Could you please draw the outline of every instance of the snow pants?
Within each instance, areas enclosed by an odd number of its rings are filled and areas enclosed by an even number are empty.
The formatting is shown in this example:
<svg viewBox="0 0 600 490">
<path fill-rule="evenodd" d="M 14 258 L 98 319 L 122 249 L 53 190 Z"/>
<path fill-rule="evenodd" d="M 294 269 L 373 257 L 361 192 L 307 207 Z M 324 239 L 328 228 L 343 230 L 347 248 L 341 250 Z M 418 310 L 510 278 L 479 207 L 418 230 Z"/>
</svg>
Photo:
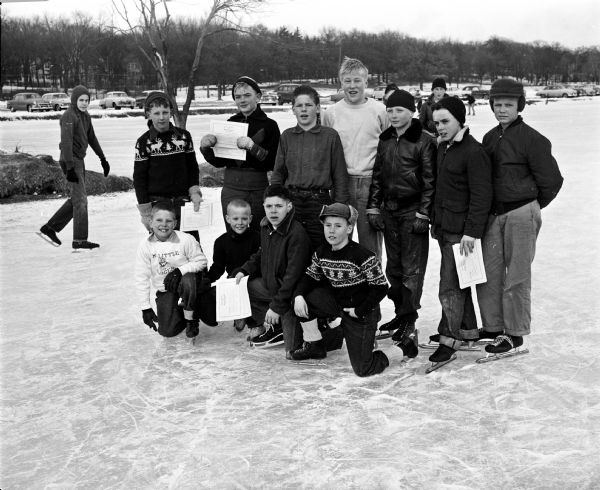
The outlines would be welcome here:
<svg viewBox="0 0 600 490">
<path fill-rule="evenodd" d="M 331 318 L 342 317 L 340 328 L 330 329 L 334 331 L 341 328 L 343 336 L 346 341 L 347 350 L 352 368 L 355 374 L 360 377 L 365 377 L 380 373 L 389 365 L 389 360 L 383 352 L 378 350 L 373 350 L 377 325 L 380 318 L 380 314 L 378 309 L 371 312 L 363 318 L 354 318 L 343 311 L 338 304 L 331 290 L 324 288 L 316 288 L 304 296 L 309 312 L 309 319 L 317 317 L 324 318 Z"/>
<path fill-rule="evenodd" d="M 73 219 L 73 241 L 84 241 L 88 239 L 88 203 L 85 185 L 85 167 L 83 159 L 74 158 L 74 167 L 78 180 L 76 183 L 67 181 L 70 196 L 67 200 L 47 222 L 47 226 L 57 233 L 63 230 L 69 222 Z M 67 170 L 64 162 L 60 162 L 61 167 L 65 175 Z"/>
<path fill-rule="evenodd" d="M 428 258 L 429 244 L 429 233 L 413 233 L 412 229 L 415 218 L 415 212 L 403 213 L 392 213 L 384 210 L 382 214 L 385 225 L 384 238 L 387 257 L 386 276 L 391 285 L 388 296 L 394 303 L 396 316 L 401 316 L 413 313 L 418 317 L 417 310 L 421 307 L 420 302 Z"/>
<path fill-rule="evenodd" d="M 542 224 L 540 208 L 538 201 L 533 201 L 523 206 L 498 216 L 490 215 L 487 226 L 487 230 L 482 242 L 482 249 L 487 282 L 476 286 L 482 320 L 484 330 L 492 332 L 504 332 L 509 335 L 522 336 L 530 334 L 531 308 L 531 266 L 535 255 L 537 238 Z"/>
<path fill-rule="evenodd" d="M 460 289 L 456 265 L 453 252 L 452 245 L 460 242 L 461 235 L 443 234 L 438 238 L 441 254 L 439 297 L 442 308 L 442 316 L 438 328 L 441 343 L 457 350 L 462 340 L 478 339 L 477 322 L 470 288 Z"/>
<path fill-rule="evenodd" d="M 158 322 L 158 333 L 165 337 L 173 337 L 182 332 L 186 326 L 182 310 L 194 311 L 194 318 L 198 319 L 210 326 L 216 326 L 216 305 L 214 299 L 210 296 L 209 286 L 207 289 L 202 273 L 190 273 L 182 275 L 177 294 L 169 291 L 156 291 L 156 302 Z M 181 297 L 182 305 L 177 305 Z"/>
</svg>

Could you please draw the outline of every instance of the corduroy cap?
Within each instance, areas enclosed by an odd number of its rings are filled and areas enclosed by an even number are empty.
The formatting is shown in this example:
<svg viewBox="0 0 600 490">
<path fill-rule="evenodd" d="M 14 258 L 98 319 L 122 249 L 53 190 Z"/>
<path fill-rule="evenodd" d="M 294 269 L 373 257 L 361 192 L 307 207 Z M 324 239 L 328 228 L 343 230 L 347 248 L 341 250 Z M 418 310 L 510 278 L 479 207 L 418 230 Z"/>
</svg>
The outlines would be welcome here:
<svg viewBox="0 0 600 490">
<path fill-rule="evenodd" d="M 434 105 L 433 110 L 440 107 L 447 110 L 457 119 L 461 126 L 465 124 L 466 118 L 466 109 L 464 104 L 462 100 L 457 97 L 443 97 Z"/>
<path fill-rule="evenodd" d="M 445 90 L 447 90 L 447 88 L 445 80 L 442 78 L 437 78 L 433 80 L 431 90 L 433 90 L 436 88 L 442 88 Z"/>
<path fill-rule="evenodd" d="M 493 111 L 493 99 L 497 97 L 501 97 L 518 98 L 518 111 L 521 112 L 525 106 L 525 94 L 523 84 L 517 81 L 509 78 L 503 78 L 495 81 L 492 85 L 489 98 L 490 100 L 490 106 Z"/>
<path fill-rule="evenodd" d="M 333 203 L 332 205 L 324 205 L 318 218 L 323 222 L 325 218 L 329 216 L 334 217 L 339 217 L 347 220 L 350 225 L 354 225 L 356 222 L 358 217 L 358 213 L 356 209 L 350 205 L 339 203 Z"/>
<path fill-rule="evenodd" d="M 168 96 L 164 92 L 160 91 L 153 91 L 147 96 L 144 102 L 144 109 L 146 112 L 150 110 L 150 107 L 152 103 L 158 100 L 165 101 L 170 109 L 172 109 L 172 105 L 170 100 Z"/>
<path fill-rule="evenodd" d="M 400 106 L 415 113 L 416 109 L 414 101 L 414 97 L 408 91 L 399 89 L 391 93 L 387 99 L 386 104 L 386 108 L 388 108 Z"/>
<path fill-rule="evenodd" d="M 77 100 L 78 100 L 80 96 L 85 95 L 90 96 L 89 90 L 84 86 L 83 85 L 79 85 L 75 87 L 74 87 L 72 92 L 71 95 L 71 103 L 73 108 L 77 108 Z"/>
<path fill-rule="evenodd" d="M 238 78 L 234 84 L 232 88 L 232 96 L 235 100 L 235 93 L 234 93 L 237 85 L 240 84 L 245 84 L 253 88 L 257 94 L 262 94 L 262 92 L 257 82 L 253 79 L 247 76 L 243 76 L 239 78 Z"/>
</svg>

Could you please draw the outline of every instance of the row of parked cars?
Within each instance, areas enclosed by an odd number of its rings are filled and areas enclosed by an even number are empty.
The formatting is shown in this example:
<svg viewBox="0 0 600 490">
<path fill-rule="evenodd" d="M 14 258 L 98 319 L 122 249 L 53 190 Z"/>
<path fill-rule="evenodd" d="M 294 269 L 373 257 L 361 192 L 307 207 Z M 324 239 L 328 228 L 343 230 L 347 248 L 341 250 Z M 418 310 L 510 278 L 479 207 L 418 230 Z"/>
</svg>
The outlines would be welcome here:
<svg viewBox="0 0 600 490">
<path fill-rule="evenodd" d="M 58 111 L 66 109 L 71 106 L 71 100 L 69 95 L 63 92 L 40 94 L 33 92 L 16 93 L 12 100 L 7 101 L 7 109 L 13 112 L 20 110 L 30 112 L 41 111 Z M 117 109 L 124 107 L 132 109 L 136 107 L 142 108 L 147 95 L 153 91 L 144 91 L 140 97 L 134 99 L 125 92 L 116 91 L 114 92 L 108 92 L 105 97 L 98 102 L 99 106 L 103 109 L 111 107 Z"/>
</svg>

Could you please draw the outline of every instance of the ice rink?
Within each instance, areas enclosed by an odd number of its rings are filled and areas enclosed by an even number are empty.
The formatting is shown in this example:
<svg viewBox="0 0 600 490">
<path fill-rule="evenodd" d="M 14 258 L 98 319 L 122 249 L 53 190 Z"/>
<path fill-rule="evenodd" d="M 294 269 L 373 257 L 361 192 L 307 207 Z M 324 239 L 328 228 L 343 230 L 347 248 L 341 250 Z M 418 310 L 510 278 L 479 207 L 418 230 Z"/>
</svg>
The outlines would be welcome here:
<svg viewBox="0 0 600 490">
<path fill-rule="evenodd" d="M 0 206 L 3 231 L 0 235 L 2 416 L 0 489 L 9 489 L 578 489 L 600 489 L 600 310 L 599 305 L 600 97 L 527 105 L 524 120 L 549 138 L 566 182 L 560 194 L 542 213 L 543 220 L 533 272 L 533 318 L 528 355 L 482 365 L 474 364 L 479 352 L 458 352 L 458 360 L 426 376 L 428 350 L 406 365 L 401 362 L 401 351 L 388 340 L 380 343 L 392 362 L 384 374 L 363 380 L 352 374 L 345 347 L 326 358 L 326 366 L 298 366 L 285 360 L 282 346 L 266 350 L 251 349 L 229 323 L 213 329 L 203 325 L 195 347 L 182 338 L 162 339 L 142 323 L 133 288 L 133 265 L 136 246 L 145 234 L 137 215 L 134 192 L 89 198 L 91 239 L 102 246 L 94 252 L 71 253 L 69 227 L 59 235 L 65 245 L 54 249 L 33 234 L 60 205 L 58 199 Z M 93 120 L 96 133 L 116 174 L 131 175 L 134 140 L 144 131 L 142 118 Z M 36 138 L 33 152 L 57 155 L 58 121 L 0 122 L 0 146 L 8 150 L 18 137 L 26 152 Z M 422 340 L 436 331 L 440 310 L 437 294 L 439 251 L 432 240 L 419 327 Z M 493 115 L 485 104 L 467 121 L 478 140 L 494 124 Z M 200 236 L 206 255 L 212 259 L 212 242 L 224 229 L 221 221 Z M 209 116 L 191 116 L 188 127 L 197 143 L 208 124 Z M 293 124 L 292 112 L 275 115 L 282 130 Z M 217 202 L 219 190 L 206 188 L 205 199 Z M 384 319 L 392 317 L 391 302 L 384 301 Z M 91 157 L 87 168 L 99 171 L 98 159 Z"/>
</svg>

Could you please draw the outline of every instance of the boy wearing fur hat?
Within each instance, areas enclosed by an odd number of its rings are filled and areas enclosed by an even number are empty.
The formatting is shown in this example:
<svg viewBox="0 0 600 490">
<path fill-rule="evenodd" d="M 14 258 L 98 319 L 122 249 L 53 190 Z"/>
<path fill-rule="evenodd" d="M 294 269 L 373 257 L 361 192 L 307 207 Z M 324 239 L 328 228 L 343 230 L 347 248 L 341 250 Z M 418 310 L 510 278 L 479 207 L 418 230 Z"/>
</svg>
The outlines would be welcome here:
<svg viewBox="0 0 600 490">
<path fill-rule="evenodd" d="M 477 291 L 485 336 L 496 338 L 493 344 L 486 347 L 486 351 L 492 353 L 505 353 L 523 345 L 523 336 L 530 334 L 531 306 L 531 265 L 534 258 L 537 236 L 541 226 L 541 209 L 548 205 L 557 195 L 563 182 L 557 163 L 551 152 L 551 144 L 548 139 L 526 124 L 519 114 L 525 107 L 525 98 L 522 84 L 512 79 L 499 79 L 493 83 L 490 93 L 490 105 L 499 124 L 484 136 L 483 145 L 492 162 L 494 198 L 482 246 L 487 282 L 477 286 Z"/>
<path fill-rule="evenodd" d="M 413 118 L 416 109 L 414 97 L 406 90 L 397 90 L 391 93 L 386 102 L 386 109 L 391 126 L 381 134 L 375 162 L 367 209 L 367 216 L 372 227 L 377 230 L 383 231 L 387 257 L 386 275 L 391 285 L 388 295 L 395 305 L 395 318 L 381 326 L 379 330 L 394 331 L 393 339 L 408 357 L 415 357 L 418 351 L 415 324 L 418 314 L 428 256 L 429 239 L 428 234 L 434 194 L 436 146 L 434 138 L 424 131 L 419 120 Z"/>
<path fill-rule="evenodd" d="M 90 93 L 86 87 L 79 85 L 74 88 L 71 97 L 71 106 L 63 114 L 60 119 L 61 137 L 59 162 L 68 182 L 70 197 L 40 230 L 38 235 L 55 246 L 60 246 L 61 242 L 57 235 L 73 218 L 73 238 L 72 245 L 73 249 L 91 249 L 99 247 L 98 243 L 88 242 L 88 224 L 87 195 L 85 185 L 85 168 L 84 159 L 89 145 L 100 159 L 105 178 L 109 175 L 110 168 L 94 132 L 90 116 L 87 111 L 90 100 Z"/>
<path fill-rule="evenodd" d="M 447 88 L 445 80 L 442 78 L 437 78 L 432 81 L 431 94 L 428 98 L 422 105 L 420 109 L 419 119 L 424 129 L 433 135 L 437 135 L 436 127 L 433 118 L 432 106 L 444 98 L 449 96 L 446 92 Z"/>
<path fill-rule="evenodd" d="M 294 312 L 301 322 L 304 340 L 302 347 L 291 352 L 291 358 L 295 360 L 318 359 L 326 357 L 326 348 L 316 318 L 335 318 L 341 316 L 341 327 L 346 343 L 350 362 L 356 375 L 363 377 L 380 373 L 390 364 L 387 356 L 381 351 L 373 349 L 379 314 L 378 305 L 387 292 L 387 284 L 379 261 L 373 252 L 351 240 L 358 212 L 351 206 L 339 202 L 324 207 L 320 215 L 327 244 L 321 245 L 312 256 L 312 262 L 297 286 L 294 301 Z"/>
<path fill-rule="evenodd" d="M 171 100 L 164 92 L 155 91 L 149 94 L 145 102 L 145 110 L 149 128 L 136 142 L 133 181 L 142 224 L 150 231 L 152 205 L 161 202 L 169 202 L 175 210 L 178 231 L 182 204 L 189 200 L 193 202 L 196 212 L 203 200 L 199 184 L 199 171 L 192 139 L 189 132 L 173 125 L 170 121 L 172 114 Z M 191 235 L 198 239 L 198 231 L 192 231 Z"/>
<path fill-rule="evenodd" d="M 442 308 L 442 318 L 438 327 L 439 347 L 428 359 L 434 363 L 451 361 L 463 340 L 476 340 L 479 336 L 470 288 L 460 289 L 452 245 L 459 243 L 461 255 L 467 255 L 473 251 L 476 239 L 482 237 L 492 200 L 492 184 L 491 163 L 482 146 L 469 133 L 469 129 L 464 126 L 466 114 L 464 103 L 456 97 L 445 97 L 433 106 L 433 116 L 438 133 L 437 174 L 432 235 L 438 240 L 441 252 L 439 296 Z"/>
<path fill-rule="evenodd" d="M 247 136 L 238 137 L 237 147 L 246 151 L 246 160 L 234 160 L 215 156 L 213 149 L 217 142 L 216 136 L 211 134 L 203 136 L 200 146 L 200 150 L 206 161 L 215 167 L 220 168 L 225 167 L 224 182 L 221 194 L 221 200 L 223 216 L 226 216 L 228 203 L 234 199 L 242 199 L 251 204 L 253 219 L 250 225 L 253 230 L 260 231 L 260 223 L 265 214 L 263 207 L 263 193 L 269 184 L 266 172 L 273 171 L 280 135 L 277 123 L 266 116 L 259 105 L 262 93 L 258 83 L 250 77 L 242 76 L 233 84 L 232 95 L 239 112 L 228 119 L 228 121 L 245 123 L 249 124 Z"/>
</svg>

